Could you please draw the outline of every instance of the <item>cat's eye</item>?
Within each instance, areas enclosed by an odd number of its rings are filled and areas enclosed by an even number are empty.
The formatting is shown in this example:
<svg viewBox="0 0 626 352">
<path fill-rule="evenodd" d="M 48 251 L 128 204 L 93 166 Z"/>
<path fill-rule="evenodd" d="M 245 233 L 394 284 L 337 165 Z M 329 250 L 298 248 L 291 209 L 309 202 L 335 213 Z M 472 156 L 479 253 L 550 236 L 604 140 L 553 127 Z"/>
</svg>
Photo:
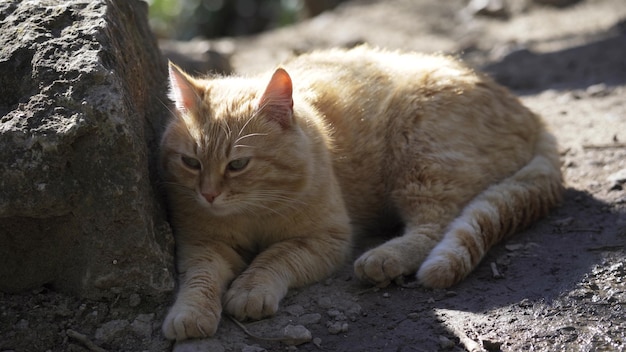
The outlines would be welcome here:
<svg viewBox="0 0 626 352">
<path fill-rule="evenodd" d="M 201 164 L 199 160 L 195 158 L 186 156 L 181 156 L 181 159 L 184 165 L 191 169 L 198 170 L 202 169 L 201 168 Z"/>
<path fill-rule="evenodd" d="M 241 159 L 237 159 L 230 161 L 227 167 L 229 171 L 240 171 L 244 169 L 248 164 L 250 160 L 250 158 L 239 158 Z"/>
</svg>

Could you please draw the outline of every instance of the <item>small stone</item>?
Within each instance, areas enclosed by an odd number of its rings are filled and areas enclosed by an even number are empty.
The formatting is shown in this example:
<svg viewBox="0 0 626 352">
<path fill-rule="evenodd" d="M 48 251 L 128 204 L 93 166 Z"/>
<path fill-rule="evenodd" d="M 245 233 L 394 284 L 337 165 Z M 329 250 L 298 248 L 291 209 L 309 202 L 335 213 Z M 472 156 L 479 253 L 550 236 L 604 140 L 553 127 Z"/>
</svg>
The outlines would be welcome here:
<svg viewBox="0 0 626 352">
<path fill-rule="evenodd" d="M 327 315 L 331 318 L 337 321 L 344 320 L 346 320 L 346 316 L 338 310 L 336 309 L 332 309 L 328 311 L 327 310 Z"/>
<path fill-rule="evenodd" d="M 384 292 L 386 293 L 383 293 L 382 297 L 385 298 L 390 298 L 390 294 L 388 292 Z"/>
<path fill-rule="evenodd" d="M 483 339 L 482 338 L 481 343 L 485 350 L 490 351 L 500 351 L 502 346 L 503 342 L 490 339 Z"/>
<path fill-rule="evenodd" d="M 342 330 L 342 323 L 340 322 L 329 322 L 327 325 L 329 334 L 335 335 L 340 333 Z"/>
<path fill-rule="evenodd" d="M 138 294 L 134 293 L 130 295 L 129 300 L 129 306 L 132 307 L 136 307 L 140 305 L 141 303 L 141 298 Z"/>
<path fill-rule="evenodd" d="M 471 0 L 466 9 L 472 14 L 476 15 L 480 15 L 489 17 L 504 18 L 510 16 L 506 7 L 506 3 L 502 0 Z"/>
<path fill-rule="evenodd" d="M 309 342 L 312 340 L 312 335 L 310 331 L 305 327 L 301 325 L 287 325 L 283 330 L 284 337 L 283 342 L 289 345 L 293 345 L 294 346 Z"/>
<path fill-rule="evenodd" d="M 511 251 L 511 252 L 520 250 L 524 248 L 524 245 L 519 243 L 515 244 L 511 243 L 512 244 L 506 244 L 505 247 L 506 250 Z"/>
<path fill-rule="evenodd" d="M 15 327 L 20 330 L 25 330 L 29 328 L 29 322 L 25 319 L 21 319 L 16 325 Z"/>
<path fill-rule="evenodd" d="M 318 337 L 314 337 L 316 338 L 313 338 L 312 342 L 316 347 L 321 349 L 321 347 L 322 339 Z"/>
<path fill-rule="evenodd" d="M 609 94 L 610 93 L 608 89 L 606 84 L 602 83 L 598 83 L 600 84 L 595 84 L 590 86 L 586 89 L 586 93 L 590 95 L 591 96 L 596 96 L 594 97 L 601 96 L 605 96 Z"/>
<path fill-rule="evenodd" d="M 154 313 L 150 314 L 139 314 L 136 318 L 131 324 L 131 328 L 134 333 L 139 336 L 144 337 L 150 337 L 152 334 L 152 325 L 154 317 Z"/>
<path fill-rule="evenodd" d="M 125 333 L 129 326 L 129 322 L 125 320 L 112 320 L 104 324 L 96 330 L 95 335 L 96 340 L 103 342 L 111 342 L 117 337 Z"/>
<path fill-rule="evenodd" d="M 610 182 L 611 182 L 611 188 L 615 188 L 620 187 L 626 183 L 626 168 L 619 170 L 619 171 L 612 174 L 606 179 Z"/>
<path fill-rule="evenodd" d="M 329 297 L 322 297 L 317 300 L 318 305 L 322 308 L 323 308 L 327 309 L 333 307 L 332 302 Z"/>
<path fill-rule="evenodd" d="M 439 343 L 442 349 L 450 349 L 455 347 L 455 345 L 454 341 L 451 340 L 445 336 L 441 335 L 439 337 Z"/>
<path fill-rule="evenodd" d="M 356 321 L 359 317 L 363 315 L 362 309 L 360 305 L 356 303 L 352 303 L 345 311 L 345 315 L 349 318 L 348 319 L 353 322 Z"/>
<path fill-rule="evenodd" d="M 291 315 L 294 316 L 298 317 L 302 315 L 304 312 L 304 307 L 301 305 L 300 305 L 294 304 L 296 305 L 292 305 L 285 307 L 285 311 Z"/>
</svg>

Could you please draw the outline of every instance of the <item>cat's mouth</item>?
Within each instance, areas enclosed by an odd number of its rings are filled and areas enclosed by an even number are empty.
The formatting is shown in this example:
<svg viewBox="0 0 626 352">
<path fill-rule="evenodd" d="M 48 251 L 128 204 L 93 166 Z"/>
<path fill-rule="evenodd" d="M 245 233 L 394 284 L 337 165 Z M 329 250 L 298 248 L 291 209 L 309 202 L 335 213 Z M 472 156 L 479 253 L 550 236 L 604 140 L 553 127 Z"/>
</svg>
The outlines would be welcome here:
<svg viewBox="0 0 626 352">
<path fill-rule="evenodd" d="M 221 197 L 216 197 L 212 198 L 201 195 L 203 194 L 198 194 L 198 201 L 202 206 L 204 208 L 208 210 L 212 215 L 219 216 L 224 216 L 228 215 L 232 213 L 232 209 L 231 209 L 226 205 Z"/>
</svg>

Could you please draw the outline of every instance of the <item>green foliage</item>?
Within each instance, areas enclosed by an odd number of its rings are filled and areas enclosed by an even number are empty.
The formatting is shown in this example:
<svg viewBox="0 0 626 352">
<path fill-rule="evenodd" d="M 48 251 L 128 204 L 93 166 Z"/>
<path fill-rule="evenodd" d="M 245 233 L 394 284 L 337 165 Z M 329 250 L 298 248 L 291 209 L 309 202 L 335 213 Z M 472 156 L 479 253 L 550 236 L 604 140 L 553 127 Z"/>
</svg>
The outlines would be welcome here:
<svg viewBox="0 0 626 352">
<path fill-rule="evenodd" d="M 185 40 L 200 36 L 209 38 L 213 37 L 246 35 L 277 27 L 294 23 L 300 17 L 304 2 L 300 0 L 147 0 L 150 7 L 150 23 L 156 34 L 161 37 Z"/>
</svg>

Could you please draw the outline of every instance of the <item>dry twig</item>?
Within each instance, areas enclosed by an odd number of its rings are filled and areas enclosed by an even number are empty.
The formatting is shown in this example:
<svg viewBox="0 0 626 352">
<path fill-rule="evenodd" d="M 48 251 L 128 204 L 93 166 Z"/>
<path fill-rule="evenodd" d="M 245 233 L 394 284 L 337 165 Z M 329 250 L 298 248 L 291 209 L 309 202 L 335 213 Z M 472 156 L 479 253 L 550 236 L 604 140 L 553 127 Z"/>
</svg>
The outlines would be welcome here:
<svg viewBox="0 0 626 352">
<path fill-rule="evenodd" d="M 108 351 L 98 346 L 90 340 L 89 340 L 87 336 L 76 331 L 71 329 L 67 329 L 66 332 L 67 336 L 76 340 L 81 343 L 88 349 L 91 351 L 98 352 L 108 352 Z"/>
<path fill-rule="evenodd" d="M 606 149 L 613 149 L 626 148 L 626 143 L 615 143 L 611 144 L 597 144 L 599 145 L 593 144 L 587 144 L 582 146 L 584 150 L 585 149 L 601 150 Z"/>
<path fill-rule="evenodd" d="M 490 265 L 492 273 L 493 278 L 499 279 L 503 278 L 503 276 L 499 271 L 495 262 L 491 262 Z"/>
<path fill-rule="evenodd" d="M 232 321 L 240 328 L 243 330 L 246 335 L 255 339 L 265 341 L 275 341 L 282 342 L 288 345 L 299 345 L 303 343 L 311 341 L 310 334 L 306 337 L 300 336 L 292 336 L 270 337 L 265 337 L 257 335 L 249 331 L 244 324 L 239 321 L 230 315 L 225 315 Z"/>
</svg>

